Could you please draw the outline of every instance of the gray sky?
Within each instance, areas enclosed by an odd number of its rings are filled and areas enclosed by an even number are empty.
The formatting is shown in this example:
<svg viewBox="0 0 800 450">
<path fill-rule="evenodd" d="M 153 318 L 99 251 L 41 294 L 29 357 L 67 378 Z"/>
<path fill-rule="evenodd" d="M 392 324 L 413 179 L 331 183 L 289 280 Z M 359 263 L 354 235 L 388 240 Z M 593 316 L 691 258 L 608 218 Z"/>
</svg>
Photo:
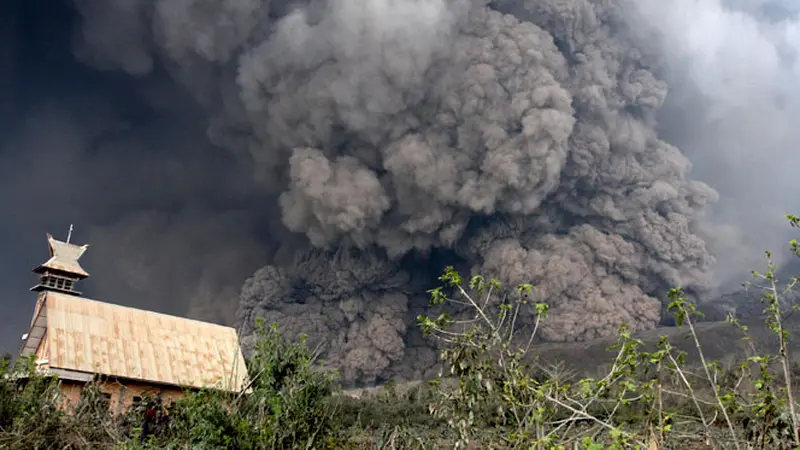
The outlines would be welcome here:
<svg viewBox="0 0 800 450">
<path fill-rule="evenodd" d="M 193 112 L 200 108 L 158 74 L 144 80 L 93 70 L 75 61 L 69 41 L 75 14 L 63 1 L 37 0 L 13 0 L 0 3 L 0 172 L 0 239 L 5 249 L 0 257 L 0 304 L 5 312 L 4 325 L 0 327 L 0 352 L 16 352 L 29 323 L 36 296 L 27 290 L 37 282 L 30 270 L 48 258 L 46 232 L 64 240 L 71 222 L 76 226 L 72 242 L 91 245 L 81 261 L 92 277 L 78 285 L 85 295 L 107 301 L 231 323 L 241 283 L 263 261 L 262 246 L 255 241 L 253 229 L 262 219 L 249 196 L 254 195 L 248 174 L 240 171 L 226 152 L 208 149 L 204 120 Z M 191 308 L 187 299 L 197 299 Z"/>
</svg>

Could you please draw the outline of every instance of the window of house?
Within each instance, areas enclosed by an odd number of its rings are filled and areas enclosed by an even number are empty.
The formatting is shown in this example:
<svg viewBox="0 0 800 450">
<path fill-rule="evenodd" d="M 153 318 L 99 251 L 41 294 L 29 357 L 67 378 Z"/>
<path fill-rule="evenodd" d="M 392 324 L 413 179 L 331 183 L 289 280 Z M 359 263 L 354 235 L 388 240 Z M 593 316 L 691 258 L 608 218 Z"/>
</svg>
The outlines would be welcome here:
<svg viewBox="0 0 800 450">
<path fill-rule="evenodd" d="M 111 404 L 111 393 L 101 392 L 102 399 L 101 406 L 105 408 L 105 409 L 109 409 Z"/>
</svg>

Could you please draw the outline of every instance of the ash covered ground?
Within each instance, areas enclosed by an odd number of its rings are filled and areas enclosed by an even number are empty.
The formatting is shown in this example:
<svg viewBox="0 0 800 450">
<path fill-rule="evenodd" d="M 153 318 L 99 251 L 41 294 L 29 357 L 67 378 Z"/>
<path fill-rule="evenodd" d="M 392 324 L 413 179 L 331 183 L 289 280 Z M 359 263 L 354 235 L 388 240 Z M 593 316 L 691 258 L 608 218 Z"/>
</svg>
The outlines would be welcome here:
<svg viewBox="0 0 800 450">
<path fill-rule="evenodd" d="M 795 2 L 753 0 L 518 0 L 477 1 L 467 0 L 73 0 L 45 13 L 48 1 L 34 0 L 3 5 L 8 50 L 2 64 L 7 135 L 2 143 L 4 191 L 36 186 L 25 200 L 62 204 L 61 209 L 24 213 L 14 227 L 47 217 L 76 216 L 90 227 L 81 237 L 93 245 L 94 297 L 237 325 L 248 342 L 257 318 L 278 322 L 290 336 L 306 332 L 352 385 L 425 376 L 435 364 L 438 353 L 413 325 L 428 303 L 426 292 L 445 265 L 500 279 L 504 284 L 533 283 L 535 296 L 552 307 L 540 338 L 550 342 L 584 341 L 611 336 L 623 322 L 640 332 L 663 324 L 662 300 L 669 287 L 683 286 L 696 302 L 710 303 L 747 269 L 757 268 L 761 249 L 778 249 L 788 233 L 781 216 L 797 210 L 797 119 L 800 93 L 795 84 L 800 33 Z M 737 308 L 729 295 L 709 308 Z M 21 210 L 23 201 L 3 203 Z"/>
</svg>

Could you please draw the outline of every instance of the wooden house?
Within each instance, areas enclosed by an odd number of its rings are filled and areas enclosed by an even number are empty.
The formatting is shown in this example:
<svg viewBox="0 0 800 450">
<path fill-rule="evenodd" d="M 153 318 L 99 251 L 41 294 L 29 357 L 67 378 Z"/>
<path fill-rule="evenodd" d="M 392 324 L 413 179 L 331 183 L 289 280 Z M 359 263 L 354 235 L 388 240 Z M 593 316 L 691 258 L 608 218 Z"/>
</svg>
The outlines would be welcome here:
<svg viewBox="0 0 800 450">
<path fill-rule="evenodd" d="M 121 412 L 148 393 L 160 397 L 167 403 L 179 398 L 187 389 L 210 388 L 239 393 L 246 386 L 248 379 L 245 364 L 236 331 L 230 327 L 127 307 L 85 298 L 75 288 L 77 283 L 90 275 L 78 264 L 88 245 L 79 246 L 57 240 L 47 234 L 51 258 L 33 271 L 40 276 L 40 282 L 30 290 L 39 293 L 29 331 L 23 337 L 21 357 L 35 355 L 38 372 L 57 375 L 59 382 L 59 393 L 65 405 L 78 401 L 84 384 L 97 380 L 113 411 Z"/>
</svg>

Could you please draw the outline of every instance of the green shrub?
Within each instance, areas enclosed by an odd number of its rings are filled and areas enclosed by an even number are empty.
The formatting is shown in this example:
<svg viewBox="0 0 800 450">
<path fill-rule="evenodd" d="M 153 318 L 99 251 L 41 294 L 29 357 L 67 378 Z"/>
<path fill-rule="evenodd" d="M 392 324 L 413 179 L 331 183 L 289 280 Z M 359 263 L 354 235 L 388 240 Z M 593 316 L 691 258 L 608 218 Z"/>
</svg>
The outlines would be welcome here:
<svg viewBox="0 0 800 450">
<path fill-rule="evenodd" d="M 469 307 L 473 316 L 456 320 L 444 312 L 432 317 L 421 315 L 417 319 L 425 334 L 440 340 L 445 348 L 440 355 L 447 369 L 434 384 L 437 393 L 429 410 L 457 432 L 456 449 L 477 440 L 483 446 L 510 448 L 653 448 L 694 435 L 715 448 L 794 448 L 800 445 L 800 430 L 792 378 L 786 317 L 797 309 L 797 304 L 787 308 L 787 293 L 797 285 L 798 277 L 779 283 L 770 253 L 766 254 L 767 272 L 754 272 L 757 287 L 763 290 L 765 325 L 777 338 L 778 355 L 762 355 L 753 347 L 747 328 L 730 315 L 728 320 L 740 329 L 743 340 L 751 342 L 750 353 L 735 371 L 723 371 L 718 361 L 707 361 L 694 322 L 698 313 L 679 288 L 670 290 L 668 309 L 679 327 L 686 327 L 699 364 L 693 367 L 686 363 L 687 353 L 676 349 L 670 340 L 663 336 L 654 351 L 644 351 L 642 341 L 633 337 L 624 325 L 620 329 L 616 345 L 608 349 L 617 354 L 610 369 L 599 377 L 573 381 L 561 371 L 551 371 L 545 376 L 537 376 L 531 344 L 542 320 L 546 317 L 549 306 L 530 300 L 531 285 L 521 285 L 512 290 L 504 289 L 498 281 L 475 276 L 467 282 L 450 266 L 441 275 L 442 286 L 430 290 L 432 307 L 451 302 Z M 518 315 L 529 308 L 536 319 L 529 336 L 520 338 L 517 326 Z M 795 239 L 789 245 L 795 255 L 800 257 L 800 249 Z M 800 228 L 800 218 L 787 216 L 793 228 Z"/>
<path fill-rule="evenodd" d="M 57 395 L 57 380 L 53 377 L 44 377 L 35 375 L 33 358 L 21 359 L 14 369 L 10 365 L 10 360 L 5 358 L 0 364 L 0 448 L 29 448 L 38 449 L 61 448 L 69 442 L 69 437 L 59 433 L 63 427 L 65 416 L 56 406 L 55 400 Z"/>
</svg>

